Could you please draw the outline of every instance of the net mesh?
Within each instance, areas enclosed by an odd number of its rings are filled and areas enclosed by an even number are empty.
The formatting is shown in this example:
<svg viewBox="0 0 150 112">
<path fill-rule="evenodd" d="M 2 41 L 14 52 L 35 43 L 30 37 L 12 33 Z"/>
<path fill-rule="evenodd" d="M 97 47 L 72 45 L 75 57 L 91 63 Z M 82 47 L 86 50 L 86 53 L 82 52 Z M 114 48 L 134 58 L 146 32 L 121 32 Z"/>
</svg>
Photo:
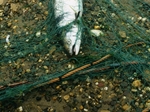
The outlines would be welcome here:
<svg viewBox="0 0 150 112">
<path fill-rule="evenodd" d="M 54 11 L 53 7 L 54 1 L 45 0 L 40 2 L 45 6 L 44 10 L 47 11 L 46 16 L 40 16 L 45 12 L 41 12 L 40 6 L 36 6 L 23 1 L 21 3 L 24 10 L 22 22 L 22 26 L 15 27 L 15 23 L 10 27 L 6 28 L 1 25 L 0 42 L 0 100 L 2 100 L 16 96 L 20 96 L 29 91 L 35 88 L 58 81 L 62 80 L 65 78 L 73 79 L 74 78 L 81 78 L 85 79 L 84 75 L 87 75 L 91 77 L 100 76 L 102 72 L 107 74 L 107 77 L 113 78 L 114 77 L 120 77 L 120 79 L 125 80 L 132 76 L 138 79 L 142 79 L 147 84 L 149 83 L 150 75 L 150 41 L 150 2 L 147 0 L 139 1 L 141 0 L 132 0 L 128 1 L 122 0 L 83 0 L 84 9 L 81 25 L 83 29 L 82 36 L 81 46 L 79 55 L 75 56 L 69 56 L 65 50 L 62 41 L 63 37 L 61 35 L 69 26 L 61 28 L 56 27 L 56 21 L 61 18 L 54 18 Z M 1 24 L 6 23 L 6 27 L 12 18 L 17 21 L 20 21 L 20 15 L 14 14 L 16 16 L 1 19 Z M 99 36 L 97 36 L 90 31 L 93 29 L 95 29 L 101 32 Z M 37 19 L 29 13 L 37 11 L 36 16 L 40 15 Z M 10 35 L 9 41 L 6 40 L 7 35 Z M 34 10 L 28 10 L 33 6 L 34 6 Z M 18 28 L 20 30 L 15 30 Z"/>
</svg>

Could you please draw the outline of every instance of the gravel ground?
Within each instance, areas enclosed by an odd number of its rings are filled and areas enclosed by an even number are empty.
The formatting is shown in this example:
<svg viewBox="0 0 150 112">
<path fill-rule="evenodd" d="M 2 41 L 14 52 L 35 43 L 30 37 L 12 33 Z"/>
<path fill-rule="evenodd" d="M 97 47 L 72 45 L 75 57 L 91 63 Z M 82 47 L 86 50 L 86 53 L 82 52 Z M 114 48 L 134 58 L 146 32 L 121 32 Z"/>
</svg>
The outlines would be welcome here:
<svg viewBox="0 0 150 112">
<path fill-rule="evenodd" d="M 100 73 L 95 76 L 91 77 L 93 74 L 88 74 L 79 78 L 77 76 L 71 79 L 65 80 L 41 87 L 30 91 L 22 97 L 1 102 L 0 103 L 0 111 L 3 112 L 124 112 L 150 112 L 150 81 L 141 77 L 135 72 L 131 72 L 129 77 L 129 74 L 118 69 L 114 69 L 105 73 Z M 45 26 L 41 31 L 34 32 L 34 29 L 36 29 L 37 25 L 45 21 L 48 15 L 48 5 L 49 0 L 0 0 L 0 31 L 1 29 L 0 38 L 1 40 L 5 39 L 10 34 L 10 41 L 12 35 L 26 35 L 20 38 L 26 38 L 27 36 L 34 33 L 37 37 L 42 34 L 46 32 Z M 69 59 L 64 52 L 57 51 L 55 45 L 49 48 L 48 53 L 38 54 L 29 54 L 28 58 L 22 59 L 22 58 L 8 64 L 2 64 L 1 69 L 0 84 L 7 84 L 16 82 L 22 80 L 32 80 L 42 76 L 43 73 L 48 74 L 55 71 L 56 68 L 61 71 L 63 71 L 63 69 L 70 70 L 77 66 L 71 62 L 68 62 L 57 68 L 57 64 L 52 67 L 49 66 L 49 62 L 52 61 L 57 62 L 63 59 Z M 109 36 L 112 33 L 108 31 L 108 26 L 101 21 L 105 21 L 105 16 L 95 20 L 97 13 L 106 13 L 104 8 L 102 11 L 99 7 L 93 7 L 94 0 L 91 0 L 89 3 L 88 0 L 84 3 L 84 9 L 86 13 L 82 15 L 90 29 L 99 29 L 101 36 L 107 32 Z M 150 22 L 145 19 L 147 18 L 140 18 L 138 14 L 135 14 L 134 22 L 140 25 L 139 26 L 147 28 L 145 32 L 150 33 Z M 118 33 L 124 42 L 130 41 L 125 31 L 119 30 L 118 29 Z M 104 41 L 107 41 L 109 45 L 116 43 L 116 40 L 112 39 L 110 40 L 104 38 Z M 84 46 L 79 54 L 85 55 L 89 53 L 88 49 L 84 50 Z M 150 46 L 143 45 L 147 50 L 147 55 L 150 55 Z M 150 74 L 150 70 L 145 70 L 145 74 Z M 5 52 L 4 56 L 8 56 L 7 52 Z M 114 77 L 110 76 L 111 71 Z M 147 57 L 144 53 L 142 57 Z M 9 47 L 8 43 L 4 46 Z M 37 72 L 33 71 L 33 66 L 36 71 Z M 122 4 L 126 4 L 125 0 Z M 32 76 L 28 75 L 30 74 L 35 74 Z M 149 1 L 144 0 L 149 4 Z M 112 14 L 115 18 L 116 16 Z M 96 36 L 95 32 L 93 32 Z M 143 51 L 139 50 L 139 52 Z"/>
</svg>

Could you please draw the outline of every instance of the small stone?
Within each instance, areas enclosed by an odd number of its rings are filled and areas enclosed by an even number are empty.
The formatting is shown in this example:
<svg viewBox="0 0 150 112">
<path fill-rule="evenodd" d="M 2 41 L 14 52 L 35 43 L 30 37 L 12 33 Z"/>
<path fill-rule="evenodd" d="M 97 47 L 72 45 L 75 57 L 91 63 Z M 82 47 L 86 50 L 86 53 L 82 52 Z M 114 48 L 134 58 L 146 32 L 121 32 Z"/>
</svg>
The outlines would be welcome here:
<svg viewBox="0 0 150 112">
<path fill-rule="evenodd" d="M 49 70 L 46 70 L 45 73 L 49 73 Z"/>
<path fill-rule="evenodd" d="M 135 87 L 140 87 L 142 85 L 141 80 L 135 80 L 134 82 L 133 80 L 132 86 Z"/>
<path fill-rule="evenodd" d="M 14 31 L 17 27 L 18 26 L 13 26 L 12 28 Z"/>
<path fill-rule="evenodd" d="M 87 112 L 88 112 L 88 109 L 84 108 L 84 111 Z"/>
<path fill-rule="evenodd" d="M 42 62 L 42 59 L 39 59 L 38 62 Z"/>
<path fill-rule="evenodd" d="M 144 90 L 146 91 L 150 91 L 150 87 L 145 87 Z M 147 92 L 142 92 L 145 93 Z"/>
<path fill-rule="evenodd" d="M 48 69 L 48 67 L 47 66 L 43 66 L 44 69 Z"/>
<path fill-rule="evenodd" d="M 71 64 L 68 64 L 68 68 L 70 69 L 71 68 Z"/>
<path fill-rule="evenodd" d="M 128 37 L 126 36 L 126 32 L 124 31 L 119 31 L 119 35 L 123 38 L 124 38 Z"/>
<path fill-rule="evenodd" d="M 47 15 L 48 15 L 48 11 L 45 11 L 44 14 Z"/>
<path fill-rule="evenodd" d="M 79 110 L 83 110 L 83 106 L 81 104 L 79 108 L 81 109 Z"/>
<path fill-rule="evenodd" d="M 100 28 L 100 26 L 96 26 L 98 25 L 94 26 L 94 29 L 99 30 Z"/>
<path fill-rule="evenodd" d="M 83 92 L 83 88 L 80 88 L 79 91 L 80 92 L 82 93 Z"/>
<path fill-rule="evenodd" d="M 137 89 L 131 89 L 132 92 L 137 92 Z"/>
<path fill-rule="evenodd" d="M 65 99 L 63 100 L 67 100 L 65 101 L 69 100 L 70 96 L 69 95 L 65 95 L 63 98 Z"/>
<path fill-rule="evenodd" d="M 105 35 L 104 34 L 101 30 L 99 30 L 94 29 L 90 31 L 92 35 L 97 36 L 97 37 L 101 35 Z"/>
<path fill-rule="evenodd" d="M 150 48 L 148 48 L 149 53 L 150 52 Z"/>
<path fill-rule="evenodd" d="M 39 2 L 39 6 L 42 6 L 42 2 Z"/>
<path fill-rule="evenodd" d="M 23 111 L 23 107 L 21 105 L 18 109 L 19 112 L 22 112 Z"/>
<path fill-rule="evenodd" d="M 126 96 L 123 96 L 123 99 L 126 99 Z"/>
<path fill-rule="evenodd" d="M 105 89 L 107 92 L 108 88 L 109 87 L 104 87 L 104 91 Z"/>
<path fill-rule="evenodd" d="M 13 3 L 11 3 L 11 10 L 15 12 L 17 12 L 19 4 Z"/>
<path fill-rule="evenodd" d="M 74 96 L 74 93 L 73 94 L 72 92 L 68 94 L 72 97 Z"/>
<path fill-rule="evenodd" d="M 105 79 L 101 79 L 102 82 L 105 82 Z"/>
<path fill-rule="evenodd" d="M 62 83 L 63 85 L 68 84 L 68 81 L 63 81 Z"/>
<path fill-rule="evenodd" d="M 96 82 L 95 81 L 95 85 L 98 85 L 100 83 Z"/>
<path fill-rule="evenodd" d="M 12 23 L 10 22 L 8 22 L 7 25 L 7 27 L 11 27 Z"/>
<path fill-rule="evenodd" d="M 149 108 L 150 108 L 150 100 L 147 101 L 145 106 Z"/>
<path fill-rule="evenodd" d="M 53 96 L 55 97 L 51 98 L 55 101 L 57 100 L 57 96 Z"/>
<path fill-rule="evenodd" d="M 138 21 L 142 20 L 142 17 L 138 17 Z"/>
<path fill-rule="evenodd" d="M 144 22 L 148 19 L 145 17 L 143 19 L 142 17 L 142 22 Z"/>
<path fill-rule="evenodd" d="M 0 10 L 0 17 L 3 16 L 3 10 Z"/>
<path fill-rule="evenodd" d="M 130 105 L 126 104 L 124 105 L 123 105 L 122 109 L 126 111 L 129 111 L 131 107 Z"/>
<path fill-rule="evenodd" d="M 36 37 L 40 37 L 41 35 L 41 31 L 39 31 L 36 33 Z"/>
<path fill-rule="evenodd" d="M 60 85 L 56 86 L 56 89 L 59 90 L 60 89 Z"/>
<path fill-rule="evenodd" d="M 31 70 L 30 69 L 26 69 L 26 71 L 28 74 Z"/>
<path fill-rule="evenodd" d="M 97 98 L 102 98 L 102 95 L 97 95 Z"/>
</svg>

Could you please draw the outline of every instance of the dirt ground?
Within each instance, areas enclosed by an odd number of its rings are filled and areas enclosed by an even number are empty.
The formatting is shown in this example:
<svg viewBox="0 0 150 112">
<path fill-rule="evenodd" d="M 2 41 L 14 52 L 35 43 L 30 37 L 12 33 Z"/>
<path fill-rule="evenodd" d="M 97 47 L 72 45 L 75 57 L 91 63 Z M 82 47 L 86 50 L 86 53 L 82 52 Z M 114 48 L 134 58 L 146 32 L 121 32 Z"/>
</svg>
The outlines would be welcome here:
<svg viewBox="0 0 150 112">
<path fill-rule="evenodd" d="M 135 71 L 133 72 L 128 72 L 124 70 L 115 68 L 115 69 L 104 72 L 97 73 L 97 75 L 93 76 L 94 74 L 90 73 L 85 75 L 75 76 L 72 78 L 67 79 L 63 79 L 58 82 L 50 84 L 45 84 L 45 85 L 32 90 L 30 90 L 25 93 L 21 93 L 20 92 L 21 96 L 13 98 L 0 101 L 0 112 L 124 112 L 150 112 L 150 80 L 143 77 Z M 40 35 L 45 36 L 47 32 L 47 27 L 43 27 L 39 32 L 37 27 L 46 20 L 49 14 L 48 6 L 50 0 L 0 0 L 0 40 L 4 42 L 0 46 L 3 51 L 3 56 L 0 56 L 0 59 L 3 59 L 0 64 L 0 91 L 5 90 L 2 88 L 9 86 L 16 87 L 10 84 L 21 83 L 24 81 L 35 81 L 44 74 L 56 73 L 56 71 L 63 72 L 66 70 L 72 70 L 78 66 L 75 57 L 71 57 L 66 54 L 63 47 L 57 44 L 57 42 L 51 42 L 49 46 L 46 46 L 49 50 L 42 49 L 41 52 L 29 53 L 24 57 L 18 58 L 14 61 L 6 60 L 6 63 L 3 57 L 8 57 L 12 56 L 14 59 L 16 55 L 21 55 L 25 52 L 20 52 L 25 49 L 30 49 L 30 45 L 28 48 L 24 48 L 24 42 L 29 43 L 31 38 L 29 36 L 33 34 L 37 39 Z M 118 41 L 113 38 L 112 32 L 109 32 L 109 26 L 104 23 L 105 17 L 101 16 L 101 18 L 96 18 L 100 14 L 108 12 L 102 7 L 94 7 L 94 0 L 84 0 L 84 10 L 83 17 L 87 26 L 91 29 L 95 29 L 102 30 L 105 36 L 112 37 L 110 38 L 102 38 L 102 40 L 112 47 L 111 45 L 115 45 Z M 144 27 L 147 33 L 150 33 L 150 22 L 144 23 L 140 22 L 145 20 L 139 18 L 139 14 L 135 12 L 131 13 L 138 19 L 134 19 L 134 23 L 139 24 L 140 27 Z M 150 53 L 150 46 L 142 43 L 143 46 L 137 51 L 135 52 L 145 58 L 149 57 Z M 80 56 L 77 58 L 88 55 L 96 57 L 94 52 L 91 53 L 86 46 L 86 39 L 85 42 L 85 46 L 81 46 Z M 117 27 L 118 34 L 121 38 L 124 43 L 131 40 L 124 31 L 120 31 L 119 27 Z M 134 9 L 132 6 L 133 1 L 129 6 L 128 2 L 122 0 L 122 5 L 125 5 L 129 7 L 128 12 Z M 117 25 L 120 25 L 119 21 L 123 27 L 124 22 L 119 20 L 115 21 Z M 146 68 L 143 72 L 146 74 L 150 74 L 150 70 Z M 110 0 L 116 7 L 118 7 L 116 0 Z M 45 40 L 39 39 L 41 45 L 43 42 L 48 42 L 46 37 Z M 10 34 L 10 42 L 5 42 L 6 38 Z M 95 40 L 101 47 L 102 45 L 101 41 L 96 41 L 97 37 Z M 7 50 L 11 50 L 14 49 L 11 55 Z M 18 45 L 16 41 L 17 39 L 22 44 Z M 21 50 L 19 52 L 15 51 L 15 48 Z M 150 5 L 150 3 L 148 0 L 144 1 Z M 146 4 L 144 8 L 149 8 Z M 109 48 L 105 50 L 109 52 Z M 37 42 L 32 43 L 37 45 Z M 19 40 L 23 40 L 23 43 Z M 146 56 L 143 52 L 146 52 Z M 112 15 L 115 16 L 114 12 Z M 68 61 L 63 61 L 64 60 L 70 60 Z M 50 63 L 55 63 L 51 65 Z M 35 51 L 37 50 L 35 47 Z"/>
</svg>

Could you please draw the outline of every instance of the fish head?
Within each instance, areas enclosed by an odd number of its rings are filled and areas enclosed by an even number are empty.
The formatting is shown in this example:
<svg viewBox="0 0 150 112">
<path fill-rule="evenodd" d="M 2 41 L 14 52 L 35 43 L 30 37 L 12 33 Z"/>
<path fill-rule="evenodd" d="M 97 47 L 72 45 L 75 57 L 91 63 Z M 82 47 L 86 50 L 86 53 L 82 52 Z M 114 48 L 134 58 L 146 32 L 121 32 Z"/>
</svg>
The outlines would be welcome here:
<svg viewBox="0 0 150 112">
<path fill-rule="evenodd" d="M 75 54 L 76 56 L 79 52 L 81 41 L 81 34 L 78 30 L 78 28 L 71 28 L 66 34 L 64 38 L 64 44 L 65 48 L 69 53 L 71 55 Z"/>
</svg>

